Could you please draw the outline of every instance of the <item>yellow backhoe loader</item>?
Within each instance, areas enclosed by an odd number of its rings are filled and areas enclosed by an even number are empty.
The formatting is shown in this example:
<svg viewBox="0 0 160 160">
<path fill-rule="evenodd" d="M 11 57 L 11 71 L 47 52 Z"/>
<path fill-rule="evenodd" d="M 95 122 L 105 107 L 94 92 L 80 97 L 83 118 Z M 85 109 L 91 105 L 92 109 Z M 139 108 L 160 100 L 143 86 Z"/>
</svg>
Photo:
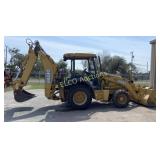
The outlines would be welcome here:
<svg viewBox="0 0 160 160">
<path fill-rule="evenodd" d="M 49 99 L 55 100 L 59 99 L 63 102 L 67 102 L 70 107 L 77 108 L 87 108 L 91 103 L 93 99 L 101 101 L 112 101 L 115 106 L 120 108 L 127 107 L 129 102 L 131 101 L 150 107 L 156 105 L 156 95 L 155 90 L 149 88 L 145 88 L 138 86 L 131 80 L 125 79 L 118 75 L 114 75 L 102 72 L 101 67 L 100 57 L 90 53 L 68 53 L 63 55 L 64 61 L 70 60 L 71 63 L 70 76 L 64 77 L 59 78 L 60 71 L 59 70 L 56 63 L 54 61 L 43 49 L 38 41 L 32 42 L 31 40 L 27 40 L 27 43 L 29 46 L 28 54 L 25 59 L 22 65 L 21 72 L 18 79 L 16 79 L 13 83 L 14 97 L 17 102 L 22 102 L 34 97 L 34 95 L 24 90 L 23 88 L 27 83 L 37 59 L 39 57 L 43 65 L 45 74 L 45 96 Z M 77 60 L 86 60 L 89 66 L 80 73 L 76 73 L 75 65 Z"/>
</svg>

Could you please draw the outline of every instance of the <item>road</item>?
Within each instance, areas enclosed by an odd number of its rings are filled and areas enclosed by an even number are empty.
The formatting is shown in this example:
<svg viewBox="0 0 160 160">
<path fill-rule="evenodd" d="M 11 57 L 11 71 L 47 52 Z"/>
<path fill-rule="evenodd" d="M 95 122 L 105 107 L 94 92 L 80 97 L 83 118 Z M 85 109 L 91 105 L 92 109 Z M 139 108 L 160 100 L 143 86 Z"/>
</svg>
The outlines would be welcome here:
<svg viewBox="0 0 160 160">
<path fill-rule="evenodd" d="M 17 121 L 28 122 L 155 122 L 156 120 L 156 109 L 154 108 L 146 108 L 146 107 L 131 103 L 130 104 L 127 108 L 121 109 L 116 108 L 110 104 L 103 103 L 95 101 L 94 101 L 88 109 L 84 110 L 72 110 L 67 107 L 65 103 L 63 103 L 58 100 L 54 101 L 52 100 L 48 100 L 44 95 L 44 90 L 38 89 L 36 90 L 30 90 L 30 92 L 36 94 L 36 97 L 25 102 L 21 103 L 15 102 L 14 98 L 13 97 L 13 93 L 10 91 L 4 93 L 4 121 L 7 122 Z"/>
</svg>

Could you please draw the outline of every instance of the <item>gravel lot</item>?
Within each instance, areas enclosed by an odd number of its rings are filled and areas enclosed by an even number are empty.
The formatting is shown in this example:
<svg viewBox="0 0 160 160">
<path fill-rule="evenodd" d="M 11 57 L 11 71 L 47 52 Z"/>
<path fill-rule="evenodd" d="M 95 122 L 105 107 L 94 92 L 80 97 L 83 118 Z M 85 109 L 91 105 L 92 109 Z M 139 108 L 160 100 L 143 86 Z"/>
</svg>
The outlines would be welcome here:
<svg viewBox="0 0 160 160">
<path fill-rule="evenodd" d="M 34 98 L 22 103 L 18 103 L 14 101 L 13 94 L 11 91 L 7 92 L 4 93 L 4 121 L 8 122 L 11 121 L 16 121 L 39 122 L 80 122 L 84 121 L 99 122 L 155 122 L 156 120 L 156 109 L 154 108 L 148 108 L 131 103 L 128 108 L 122 109 L 118 109 L 113 106 L 110 104 L 102 103 L 95 101 L 92 104 L 89 109 L 83 110 L 72 110 L 66 107 L 66 104 L 59 101 L 48 100 L 44 95 L 44 90 L 38 89 L 36 90 L 30 90 L 30 92 L 36 94 L 37 97 Z"/>
</svg>

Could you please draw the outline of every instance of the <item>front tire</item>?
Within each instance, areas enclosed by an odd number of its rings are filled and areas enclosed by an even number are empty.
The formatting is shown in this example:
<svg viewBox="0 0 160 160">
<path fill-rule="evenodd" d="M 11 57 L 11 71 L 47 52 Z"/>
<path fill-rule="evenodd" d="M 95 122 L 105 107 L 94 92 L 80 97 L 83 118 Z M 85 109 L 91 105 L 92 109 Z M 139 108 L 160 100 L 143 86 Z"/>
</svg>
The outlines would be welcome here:
<svg viewBox="0 0 160 160">
<path fill-rule="evenodd" d="M 128 93 L 124 90 L 118 90 L 114 93 L 113 98 L 113 104 L 118 108 L 124 108 L 128 106 L 129 101 L 129 97 Z"/>
<path fill-rule="evenodd" d="M 78 86 L 71 88 L 69 92 L 68 98 L 68 102 L 69 106 L 75 109 L 84 109 L 88 108 L 91 103 L 92 99 L 92 98 L 91 94 L 90 89 L 89 89 L 85 86 Z"/>
</svg>

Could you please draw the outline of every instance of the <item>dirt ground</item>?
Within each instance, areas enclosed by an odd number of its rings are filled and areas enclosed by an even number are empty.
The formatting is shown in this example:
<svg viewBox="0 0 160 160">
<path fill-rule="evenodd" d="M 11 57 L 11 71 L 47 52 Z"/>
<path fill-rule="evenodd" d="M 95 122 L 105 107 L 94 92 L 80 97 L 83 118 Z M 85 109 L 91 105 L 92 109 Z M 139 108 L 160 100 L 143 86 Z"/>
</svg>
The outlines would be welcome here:
<svg viewBox="0 0 160 160">
<path fill-rule="evenodd" d="M 156 108 L 149 108 L 132 103 L 126 108 L 122 109 L 119 109 L 115 107 L 111 104 L 101 103 L 102 102 L 93 101 L 93 102 L 89 108 L 85 110 L 72 110 L 67 107 L 65 103 L 63 103 L 58 100 L 57 101 L 49 100 L 44 96 L 44 90 L 38 89 L 36 90 L 30 90 L 30 92 L 36 94 L 36 97 L 25 102 L 21 103 L 15 102 L 12 91 L 5 92 L 4 95 L 4 121 L 7 122 L 15 121 L 38 122 L 81 122 L 85 121 L 94 122 L 155 122 L 156 120 Z"/>
</svg>

